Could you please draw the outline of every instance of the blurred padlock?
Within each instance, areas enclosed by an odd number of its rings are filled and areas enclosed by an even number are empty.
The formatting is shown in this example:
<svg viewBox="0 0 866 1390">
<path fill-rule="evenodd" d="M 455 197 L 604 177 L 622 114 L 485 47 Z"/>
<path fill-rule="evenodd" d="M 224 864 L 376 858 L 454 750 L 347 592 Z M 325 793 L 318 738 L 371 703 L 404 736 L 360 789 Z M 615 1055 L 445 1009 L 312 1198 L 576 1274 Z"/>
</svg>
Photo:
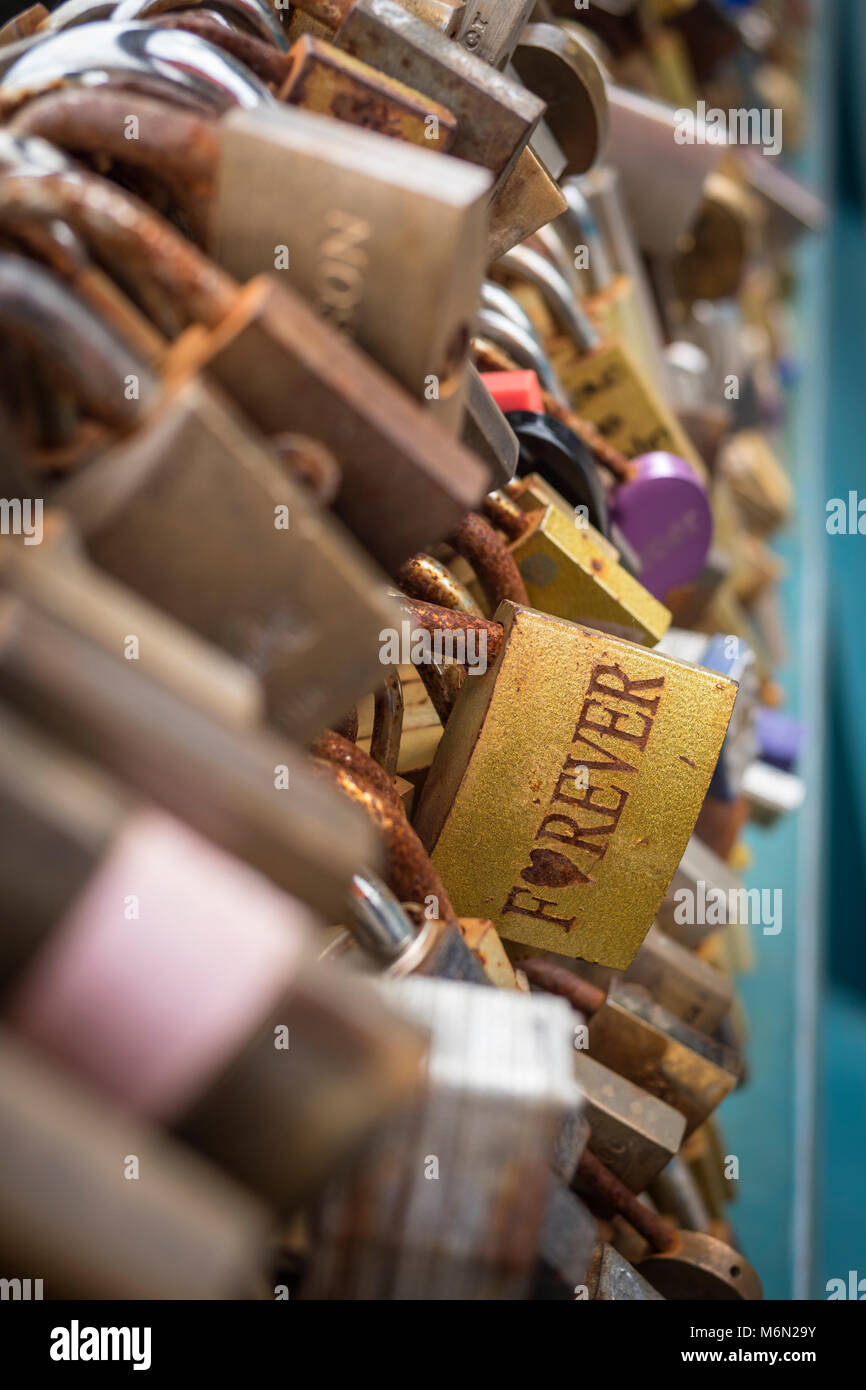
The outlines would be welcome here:
<svg viewBox="0 0 866 1390">
<path fill-rule="evenodd" d="M 471 325 L 485 263 L 485 210 L 491 182 L 485 172 L 366 130 L 334 122 L 310 112 L 284 107 L 260 120 L 256 112 L 231 112 L 221 124 L 221 154 L 210 241 L 217 259 L 239 279 L 275 271 L 283 254 L 285 274 L 276 270 L 330 322 L 350 336 L 456 432 L 465 396 L 465 368 Z M 425 276 L 415 275 L 406 248 L 425 262 Z"/>
<path fill-rule="evenodd" d="M 14 982 L 5 1000 L 4 1019 L 19 1033 L 121 1105 L 172 1127 L 278 1209 L 285 1210 L 311 1189 L 384 1118 L 412 1098 L 423 1044 L 412 1029 L 390 1016 L 358 980 L 349 981 L 311 961 L 312 918 L 299 903 L 162 811 L 137 807 L 120 823 L 90 877 Z"/>
<path fill-rule="evenodd" d="M 316 510 L 258 437 L 245 431 L 239 418 L 200 381 L 191 381 L 156 406 L 148 420 L 130 438 L 103 454 L 58 491 L 54 499 L 74 520 L 92 559 L 106 571 L 249 666 L 261 679 L 271 720 L 287 736 L 302 743 L 347 710 L 380 675 L 379 634 L 398 620 L 385 595 L 384 583 L 351 538 Z"/>
<path fill-rule="evenodd" d="M 675 663 L 648 650 L 512 604 L 503 604 L 497 613 L 504 635 L 496 653 L 488 652 L 487 671 L 465 682 L 436 754 L 414 822 L 461 914 L 489 917 L 506 938 L 624 968 L 632 959 L 658 908 L 703 800 L 726 728 L 736 687 L 713 673 Z M 703 706 L 699 728 L 690 715 L 696 700 Z M 526 739 L 526 718 L 534 720 L 532 741 Z M 500 807 L 507 803 L 510 817 L 504 826 Z"/>
<path fill-rule="evenodd" d="M 377 864 L 375 834 L 364 818 L 321 784 L 291 745 L 261 731 L 255 719 L 256 695 L 245 671 L 84 562 L 57 518 L 50 517 L 43 545 L 28 549 L 7 537 L 0 548 L 3 610 L 6 616 L 0 653 L 0 688 L 7 699 L 73 748 L 105 766 L 231 853 L 239 856 L 333 920 L 342 913 L 352 876 L 360 864 Z"/>
<path fill-rule="evenodd" d="M 548 1166 L 562 1114 L 578 1102 L 571 1075 L 571 1014 L 560 1001 L 534 999 L 516 992 L 479 989 L 464 983 L 416 978 L 380 987 L 391 1002 L 432 1034 L 427 1091 L 416 1110 L 368 1149 L 364 1160 L 330 1185 L 316 1216 L 314 1253 L 304 1294 L 308 1298 L 511 1299 L 525 1297 L 533 1271 L 551 1178 Z"/>
<path fill-rule="evenodd" d="M 4 1157 L 0 1179 L 0 1273 L 11 1287 L 36 1275 L 40 1299 L 152 1299 L 219 1300 L 264 1297 L 268 1230 L 265 1211 L 252 1197 L 182 1145 L 110 1105 L 4 1030 L 0 1055 L 0 1140 Z"/>
</svg>

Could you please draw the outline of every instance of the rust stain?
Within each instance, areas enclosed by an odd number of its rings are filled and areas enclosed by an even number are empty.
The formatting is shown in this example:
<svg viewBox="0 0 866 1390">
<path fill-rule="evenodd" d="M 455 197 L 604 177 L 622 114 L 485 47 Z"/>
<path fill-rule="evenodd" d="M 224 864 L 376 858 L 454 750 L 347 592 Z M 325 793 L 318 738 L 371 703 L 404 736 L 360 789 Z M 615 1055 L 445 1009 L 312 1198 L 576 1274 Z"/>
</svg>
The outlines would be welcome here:
<svg viewBox="0 0 866 1390">
<path fill-rule="evenodd" d="M 530 853 L 531 866 L 521 871 L 521 877 L 528 883 L 538 886 L 555 888 L 586 881 L 586 875 L 564 855 L 556 851 L 542 848 L 533 848 Z"/>
</svg>

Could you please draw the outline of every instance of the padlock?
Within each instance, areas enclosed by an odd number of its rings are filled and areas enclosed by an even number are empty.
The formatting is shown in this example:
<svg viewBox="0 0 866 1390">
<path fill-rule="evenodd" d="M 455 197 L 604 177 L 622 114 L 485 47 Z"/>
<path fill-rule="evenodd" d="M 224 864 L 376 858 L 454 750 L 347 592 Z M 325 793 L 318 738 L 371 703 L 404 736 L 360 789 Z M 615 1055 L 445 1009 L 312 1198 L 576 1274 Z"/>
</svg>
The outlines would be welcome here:
<svg viewBox="0 0 866 1390">
<path fill-rule="evenodd" d="M 608 134 L 608 105 L 603 74 L 600 65 L 589 49 L 561 26 L 544 23 L 531 23 L 523 29 L 513 53 L 512 66 L 527 88 L 545 101 L 545 122 L 567 159 L 567 172 L 571 175 L 583 174 L 594 164 L 606 145 Z"/>
<path fill-rule="evenodd" d="M 498 263 L 502 271 L 530 284 L 542 298 L 543 306 L 557 331 L 549 344 L 550 359 L 575 411 L 595 425 L 605 440 L 628 459 L 664 450 L 690 463 L 700 480 L 704 472 L 702 463 L 666 402 L 658 396 L 651 382 L 644 377 L 627 347 L 617 340 L 603 339 L 588 316 L 575 302 L 565 281 L 548 260 L 524 246 L 508 251 Z"/>
<path fill-rule="evenodd" d="M 546 957 L 521 957 L 517 963 L 532 985 L 561 995 L 589 1017 L 588 1049 L 590 1057 L 662 1100 L 686 1118 L 686 1136 L 702 1123 L 740 1081 L 742 1067 L 735 1052 L 687 1025 L 655 1002 L 643 987 L 613 978 L 606 993 Z"/>
<path fill-rule="evenodd" d="M 491 264 L 507 251 L 562 214 L 565 206 L 564 196 L 542 161 L 530 146 L 521 152 L 514 166 L 497 191 L 490 205 L 487 247 L 487 259 Z"/>
<path fill-rule="evenodd" d="M 7 991 L 3 1018 L 16 1032 L 131 1111 L 169 1125 L 279 1210 L 287 1210 L 382 1121 L 413 1098 L 423 1049 L 422 1037 L 355 981 L 310 961 L 314 921 L 299 903 L 165 813 L 145 806 L 121 822 L 90 877 Z"/>
<path fill-rule="evenodd" d="M 732 986 L 729 977 L 654 925 L 624 976 L 625 982 L 633 982 L 646 988 L 658 1004 L 696 1030 L 708 1035 L 712 1035 L 730 1010 L 733 1001 Z"/>
<path fill-rule="evenodd" d="M 705 120 L 694 114 L 694 141 L 677 142 L 678 126 L 675 106 L 612 82 L 606 82 L 609 116 L 608 162 L 619 171 L 624 199 L 641 250 L 667 258 L 675 254 L 680 237 L 691 224 L 700 204 L 705 180 L 719 162 L 724 150 L 715 130 L 708 140 Z"/>
<path fill-rule="evenodd" d="M 28 548 L 9 537 L 0 546 L 3 606 L 7 617 L 0 656 L 0 686 L 7 700 L 76 749 L 131 783 L 139 791 L 333 920 L 342 914 L 352 876 L 360 863 L 377 865 L 376 838 L 365 819 L 324 788 L 290 745 L 259 730 L 253 715 L 257 707 L 247 672 L 81 560 L 67 534 L 49 513 L 42 545 Z"/>
<path fill-rule="evenodd" d="M 759 1299 L 763 1296 L 760 1281 L 749 1263 L 726 1242 L 701 1232 L 672 1229 L 669 1223 L 641 1202 L 588 1151 L 582 1158 L 580 1168 L 581 1190 L 586 1192 L 592 1209 L 600 1207 L 625 1219 L 649 1244 L 651 1253 L 636 1256 L 635 1268 L 665 1298 L 686 1300 L 727 1299 Z"/>
<path fill-rule="evenodd" d="M 499 524 L 510 538 L 510 548 L 525 584 L 531 606 L 550 615 L 607 631 L 653 646 L 667 629 L 670 613 L 610 556 L 608 542 L 579 515 L 568 515 L 562 506 L 548 505 L 533 511 L 523 511 L 506 497 L 495 493 L 486 504 L 488 517 Z"/>
<path fill-rule="evenodd" d="M 347 481 L 335 505 L 339 515 L 391 569 L 424 544 L 451 529 L 483 492 L 487 473 L 479 461 L 450 443 L 433 422 L 427 421 L 386 374 L 379 371 L 290 292 L 263 278 L 238 293 L 236 284 L 138 200 L 92 175 L 60 172 L 8 176 L 5 190 L 14 189 L 16 211 L 41 217 L 60 216 L 82 228 L 115 270 L 152 301 L 155 289 L 176 333 L 190 318 L 214 330 L 209 336 L 200 329 L 180 341 L 164 369 L 173 380 L 206 365 L 267 434 L 300 431 L 310 422 L 313 435 L 332 449 Z M 82 372 L 80 358 L 70 353 L 70 372 L 76 368 L 90 413 L 106 415 L 112 425 L 142 413 L 150 380 L 143 368 L 125 368 L 124 376 L 138 376 L 138 396 L 114 380 L 124 359 L 108 363 L 103 374 L 113 390 Z M 367 471 L 369 447 L 374 457 L 378 487 L 354 485 L 358 470 Z M 399 502 L 390 525 L 383 526 L 382 497 Z M 417 510 L 403 506 L 401 488 L 410 482 Z M 68 346 L 65 335 L 58 335 L 55 356 Z M 30 281 L 39 278 L 35 268 L 25 269 Z"/>
<path fill-rule="evenodd" d="M 671 263 L 672 286 L 682 304 L 687 307 L 699 300 L 722 300 L 736 297 L 750 260 L 753 256 L 760 234 L 761 207 L 737 180 L 715 171 L 705 179 L 701 204 L 690 227 L 683 237 L 680 250 Z"/>
<path fill-rule="evenodd" d="M 765 825 L 772 825 L 780 816 L 797 810 L 804 803 L 806 792 L 805 782 L 799 777 L 784 771 L 760 759 L 755 759 L 745 769 L 742 786 L 742 791 L 748 813 L 753 820 Z"/>
<path fill-rule="evenodd" d="M 742 430 L 733 435 L 720 449 L 717 470 L 728 482 L 738 505 L 749 527 L 760 535 L 767 535 L 785 525 L 790 518 L 793 505 L 793 490 L 790 478 L 764 436 L 756 430 Z"/>
<path fill-rule="evenodd" d="M 683 945 L 653 923 L 626 972 L 622 972 L 578 959 L 558 956 L 553 959 L 597 987 L 607 991 L 613 979 L 619 977 L 625 983 L 634 983 L 646 989 L 657 1003 L 699 1032 L 714 1034 L 734 1003 L 731 975 L 715 960 L 712 937 L 705 937 L 701 945 L 705 953 L 699 954 Z M 512 955 L 527 954 L 529 948 L 512 948 Z"/>
<path fill-rule="evenodd" d="M 632 1192 L 641 1193 L 679 1150 L 685 1129 L 685 1117 L 670 1105 L 649 1093 L 583 1051 L 575 1051 L 574 1075 L 583 1096 L 583 1114 L 589 1125 L 588 1147 Z"/>
<path fill-rule="evenodd" d="M 217 9 L 223 11 L 228 23 L 253 33 L 263 42 L 282 52 L 287 49 L 288 45 L 279 16 L 268 0 L 218 0 Z M 112 11 L 112 20 L 118 24 L 157 16 L 167 11 L 184 9 L 183 0 L 119 0 Z"/>
<path fill-rule="evenodd" d="M 485 212 L 490 176 L 459 161 L 390 140 L 376 132 L 333 122 L 307 111 L 284 107 L 260 121 L 255 112 L 231 112 L 220 125 L 220 162 L 210 239 L 216 259 L 240 279 L 273 270 L 286 247 L 287 279 L 327 320 L 351 337 L 456 432 L 462 413 L 471 324 L 485 263 Z M 410 274 L 405 246 L 425 260 L 425 276 Z"/>
<path fill-rule="evenodd" d="M 213 332 L 181 339 L 167 370 L 178 373 L 204 371 L 229 393 L 265 436 L 291 430 L 312 435 L 333 451 L 344 480 L 334 504 L 335 513 L 390 573 L 410 555 L 449 532 L 485 492 L 489 473 L 479 458 L 460 446 L 376 365 L 289 290 L 259 276 L 241 291 L 231 312 Z"/>
<path fill-rule="evenodd" d="M 623 968 L 629 964 L 649 926 L 682 853 L 706 791 L 730 715 L 736 686 L 718 675 L 676 663 L 642 648 L 506 602 L 496 613 L 504 634 L 494 657 L 489 650 L 487 671 L 464 683 L 427 780 L 414 823 L 461 915 L 487 916 L 505 938 Z M 526 744 L 526 718 L 534 719 L 534 739 Z M 501 805 L 508 802 L 510 819 L 503 825 Z"/>
<path fill-rule="evenodd" d="M 264 1207 L 207 1163 L 157 1129 L 114 1109 L 64 1071 L 56 1069 L 4 1029 L 0 1054 L 0 1136 L 4 1157 L 0 1179 L 0 1272 L 13 1286 L 24 1271 L 38 1275 L 36 1291 L 16 1296 L 52 1299 L 244 1299 L 265 1296 L 268 1224 Z"/>
<path fill-rule="evenodd" d="M 134 434 L 83 469 L 55 494 L 54 502 L 72 517 L 93 560 L 112 576 L 251 667 L 261 679 L 271 721 L 286 735 L 302 743 L 339 715 L 375 683 L 380 671 L 379 632 L 396 624 L 396 614 L 384 593 L 384 582 L 342 528 L 322 516 L 264 446 L 202 381 L 191 381 L 167 397 Z"/>
<path fill-rule="evenodd" d="M 454 113 L 459 126 L 451 154 L 491 170 L 497 184 L 506 177 L 543 115 L 544 104 L 521 85 L 406 13 L 390 0 L 353 0 L 336 34 L 337 47 L 422 91 L 428 90 Z"/>
<path fill-rule="evenodd" d="M 304 36 L 293 45 L 288 55 L 285 75 L 278 92 L 279 99 L 304 109 L 378 131 L 383 134 L 444 153 L 453 143 L 457 124 L 447 108 L 318 38 Z"/>
<path fill-rule="evenodd" d="M 533 1273 L 551 1180 L 549 1165 L 558 1125 L 578 1099 L 571 1073 L 571 1013 L 561 1001 L 534 998 L 511 991 L 481 989 L 459 982 L 415 978 L 379 986 L 384 996 L 432 1034 L 427 1090 L 416 1110 L 388 1128 L 349 1172 L 330 1183 L 316 1216 L 314 1251 L 303 1296 L 310 1298 L 514 1299 L 525 1296 Z"/>
<path fill-rule="evenodd" d="M 462 946 L 451 924 L 441 919 L 425 918 L 420 929 L 416 929 L 407 909 L 400 904 L 384 883 L 368 872 L 354 876 L 349 931 L 339 931 L 320 958 L 359 966 L 376 966 L 385 978 L 400 978 L 414 974 L 492 984 L 502 988 L 518 989 L 515 972 L 502 943 L 491 923 L 477 919 L 460 919 L 457 924 Z"/>
</svg>

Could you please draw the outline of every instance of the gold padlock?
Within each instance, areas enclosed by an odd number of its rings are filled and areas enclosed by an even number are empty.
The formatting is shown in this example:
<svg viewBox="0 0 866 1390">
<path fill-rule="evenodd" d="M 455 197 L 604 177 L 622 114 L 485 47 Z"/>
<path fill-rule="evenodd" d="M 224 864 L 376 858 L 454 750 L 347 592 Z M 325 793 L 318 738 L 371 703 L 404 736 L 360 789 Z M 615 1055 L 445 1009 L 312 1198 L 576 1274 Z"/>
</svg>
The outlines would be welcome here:
<svg viewBox="0 0 866 1390">
<path fill-rule="evenodd" d="M 671 621 L 670 612 L 610 555 L 610 543 L 561 500 L 524 512 L 502 493 L 493 493 L 485 503 L 486 514 L 511 536 L 510 548 L 525 583 L 530 604 L 539 611 L 610 632 L 652 646 L 663 636 Z"/>
</svg>

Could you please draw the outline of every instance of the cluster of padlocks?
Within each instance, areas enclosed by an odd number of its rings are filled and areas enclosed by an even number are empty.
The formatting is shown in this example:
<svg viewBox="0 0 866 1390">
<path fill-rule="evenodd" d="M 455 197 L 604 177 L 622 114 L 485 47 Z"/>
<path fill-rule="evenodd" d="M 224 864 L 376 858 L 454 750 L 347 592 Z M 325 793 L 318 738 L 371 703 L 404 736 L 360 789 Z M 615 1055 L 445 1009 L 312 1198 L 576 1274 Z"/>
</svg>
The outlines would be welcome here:
<svg viewBox="0 0 866 1390">
<path fill-rule="evenodd" d="M 730 1208 L 738 1183 L 715 1113 L 746 1075 L 747 1029 L 735 986 L 750 960 L 743 826 L 795 808 L 798 728 L 780 706 L 780 562 L 768 542 L 791 514 L 792 488 L 779 445 L 795 363 L 790 324 L 791 248 L 821 210 L 776 159 L 798 137 L 802 9 L 791 0 L 593 0 L 70 0 L 30 6 L 0 30 L 0 748 L 0 1033 L 0 1277 L 39 1280 L 46 1299 L 760 1299 L 760 1278 L 739 1248 Z"/>
</svg>

